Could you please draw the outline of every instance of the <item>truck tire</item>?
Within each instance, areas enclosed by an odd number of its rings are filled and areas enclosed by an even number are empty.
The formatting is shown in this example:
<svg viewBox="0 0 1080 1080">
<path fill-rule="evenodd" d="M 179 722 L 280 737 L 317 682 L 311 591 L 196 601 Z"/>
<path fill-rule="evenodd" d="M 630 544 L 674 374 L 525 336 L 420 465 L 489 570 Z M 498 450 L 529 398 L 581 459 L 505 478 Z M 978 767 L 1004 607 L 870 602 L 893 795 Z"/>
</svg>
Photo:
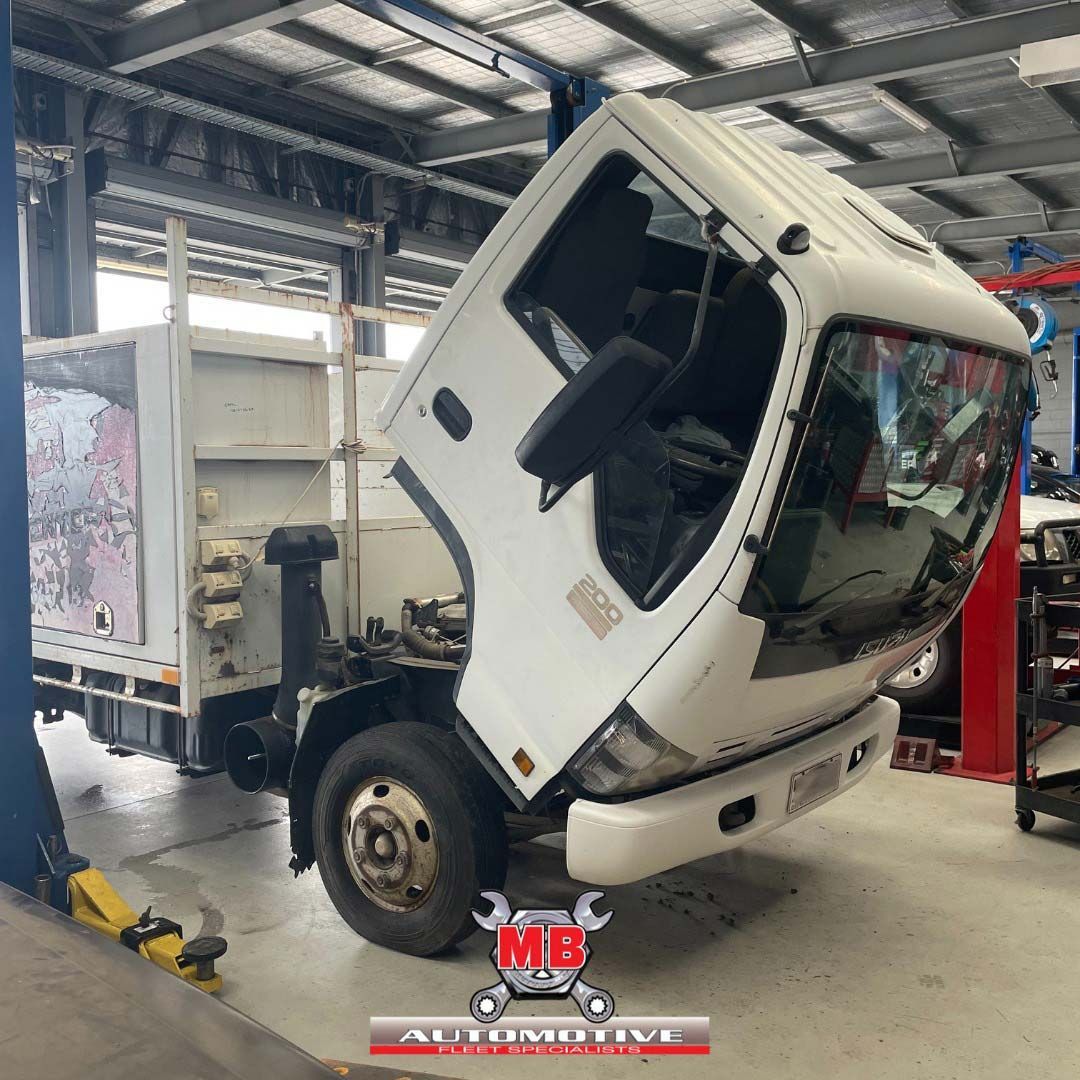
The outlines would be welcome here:
<svg viewBox="0 0 1080 1080">
<path fill-rule="evenodd" d="M 961 689 L 962 625 L 961 618 L 957 617 L 949 627 L 882 688 L 882 693 L 896 700 L 904 713 L 927 715 L 954 715 L 959 713 Z"/>
<path fill-rule="evenodd" d="M 477 929 L 471 914 L 482 890 L 502 888 L 506 875 L 508 846 L 503 814 L 503 795 L 456 736 L 421 723 L 394 722 L 364 731 L 342 744 L 329 759 L 318 781 L 313 808 L 313 837 L 318 867 L 326 890 L 342 918 L 361 936 L 385 947 L 417 956 L 437 955 Z"/>
</svg>

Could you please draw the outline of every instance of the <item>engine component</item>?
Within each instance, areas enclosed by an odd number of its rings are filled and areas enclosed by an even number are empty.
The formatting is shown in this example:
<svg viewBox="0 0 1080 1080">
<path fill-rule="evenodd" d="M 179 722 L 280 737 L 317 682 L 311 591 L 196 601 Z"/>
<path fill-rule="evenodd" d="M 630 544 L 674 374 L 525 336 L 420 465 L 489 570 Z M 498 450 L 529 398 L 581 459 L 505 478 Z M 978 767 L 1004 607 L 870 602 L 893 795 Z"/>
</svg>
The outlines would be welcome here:
<svg viewBox="0 0 1080 1080">
<path fill-rule="evenodd" d="M 424 659 L 440 661 L 458 662 L 464 657 L 467 645 L 443 639 L 439 626 L 440 610 L 460 604 L 464 598 L 461 593 L 424 600 L 408 599 L 404 601 L 401 616 L 401 641 L 409 651 Z"/>
<path fill-rule="evenodd" d="M 316 673 L 319 685 L 334 688 L 340 685 L 342 676 L 341 666 L 345 656 L 345 646 L 338 637 L 323 637 L 317 646 Z"/>
<path fill-rule="evenodd" d="M 316 686 L 317 649 L 321 636 L 329 637 L 329 622 L 321 590 L 322 576 L 321 563 L 338 559 L 338 543 L 328 526 L 321 524 L 310 526 L 289 526 L 276 528 L 268 539 L 265 550 L 266 565 L 281 567 L 280 595 L 282 636 L 281 649 L 281 679 L 272 715 L 287 727 L 295 727 L 298 707 L 297 694 L 300 689 Z"/>
</svg>

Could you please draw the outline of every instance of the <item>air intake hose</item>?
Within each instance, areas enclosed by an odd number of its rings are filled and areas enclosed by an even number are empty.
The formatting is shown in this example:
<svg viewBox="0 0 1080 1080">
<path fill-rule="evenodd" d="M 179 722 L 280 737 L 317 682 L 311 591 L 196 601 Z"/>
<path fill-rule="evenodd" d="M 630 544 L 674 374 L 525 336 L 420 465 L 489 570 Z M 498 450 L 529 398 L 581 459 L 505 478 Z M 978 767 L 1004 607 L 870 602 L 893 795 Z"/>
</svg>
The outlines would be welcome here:
<svg viewBox="0 0 1080 1080">
<path fill-rule="evenodd" d="M 401 614 L 401 641 L 411 652 L 424 659 L 440 661 L 458 662 L 464 657 L 467 647 L 463 645 L 430 640 L 414 628 L 412 620 L 413 612 L 417 607 L 422 606 L 418 601 L 406 601 Z M 457 597 L 438 597 L 439 607 L 457 601 Z"/>
</svg>

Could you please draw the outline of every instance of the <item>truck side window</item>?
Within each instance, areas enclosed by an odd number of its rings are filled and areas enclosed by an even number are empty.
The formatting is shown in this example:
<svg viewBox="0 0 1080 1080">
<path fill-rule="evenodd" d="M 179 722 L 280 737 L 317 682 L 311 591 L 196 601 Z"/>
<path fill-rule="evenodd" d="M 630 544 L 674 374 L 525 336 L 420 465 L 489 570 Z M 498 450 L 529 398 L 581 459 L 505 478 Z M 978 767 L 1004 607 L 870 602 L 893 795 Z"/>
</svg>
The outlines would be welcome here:
<svg viewBox="0 0 1080 1080">
<path fill-rule="evenodd" d="M 767 398 L 783 335 L 782 310 L 770 290 L 756 278 L 729 291 L 727 287 L 746 264 L 730 252 L 722 250 L 708 301 L 701 344 L 692 365 L 668 388 L 651 413 L 602 464 L 596 475 L 598 539 L 605 565 L 641 607 L 657 607 L 706 550 L 733 502 Z M 679 362 L 689 346 L 707 258 L 699 219 L 624 154 L 607 159 L 583 188 L 509 292 L 507 306 L 550 362 L 571 379 L 612 337 L 630 335 Z M 724 300 L 738 294 L 729 309 Z"/>
</svg>

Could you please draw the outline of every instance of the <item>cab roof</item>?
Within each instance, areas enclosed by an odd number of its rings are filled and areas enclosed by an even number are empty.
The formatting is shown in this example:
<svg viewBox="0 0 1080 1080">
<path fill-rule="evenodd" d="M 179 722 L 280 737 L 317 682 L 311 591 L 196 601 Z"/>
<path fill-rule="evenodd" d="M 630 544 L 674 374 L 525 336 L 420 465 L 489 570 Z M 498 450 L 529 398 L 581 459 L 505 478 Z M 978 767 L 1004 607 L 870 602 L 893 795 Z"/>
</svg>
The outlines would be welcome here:
<svg viewBox="0 0 1080 1080">
<path fill-rule="evenodd" d="M 691 111 L 671 100 L 649 98 L 636 92 L 608 98 L 604 107 L 709 201 L 778 265 L 800 293 L 809 327 L 820 327 L 836 315 L 860 316 L 940 332 L 959 339 L 992 345 L 1028 356 L 1030 350 L 1026 332 L 1013 314 L 911 226 L 860 189 L 823 168 L 706 113 Z M 796 221 L 810 227 L 811 249 L 801 255 L 782 255 L 776 241 Z"/>
</svg>

